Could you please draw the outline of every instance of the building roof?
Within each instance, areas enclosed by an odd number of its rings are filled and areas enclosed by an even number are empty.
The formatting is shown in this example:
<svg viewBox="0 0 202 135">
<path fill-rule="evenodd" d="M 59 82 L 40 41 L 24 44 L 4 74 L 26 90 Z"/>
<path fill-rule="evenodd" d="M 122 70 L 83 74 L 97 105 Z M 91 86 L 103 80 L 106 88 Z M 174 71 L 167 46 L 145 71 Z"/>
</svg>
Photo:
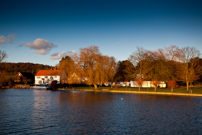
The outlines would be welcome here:
<svg viewBox="0 0 202 135">
<path fill-rule="evenodd" d="M 23 76 L 31 78 L 33 78 L 35 76 L 31 73 L 27 72 L 20 72 Z"/>
<path fill-rule="evenodd" d="M 36 74 L 35 76 L 50 76 L 61 75 L 62 71 L 63 70 L 39 70 Z"/>
<path fill-rule="evenodd" d="M 19 73 L 24 77 L 30 78 L 34 78 L 34 75 L 32 73 L 26 72 L 18 72 L 16 76 L 15 77 L 19 75 Z"/>
</svg>

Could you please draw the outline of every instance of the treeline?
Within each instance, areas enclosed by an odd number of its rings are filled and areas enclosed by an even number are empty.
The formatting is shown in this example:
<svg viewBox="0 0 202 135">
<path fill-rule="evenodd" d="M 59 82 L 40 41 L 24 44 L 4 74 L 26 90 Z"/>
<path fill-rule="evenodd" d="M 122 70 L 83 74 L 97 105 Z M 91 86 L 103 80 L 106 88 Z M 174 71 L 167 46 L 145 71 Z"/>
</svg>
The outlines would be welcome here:
<svg viewBox="0 0 202 135">
<path fill-rule="evenodd" d="M 40 64 L 26 63 L 7 63 L 4 62 L 0 63 L 0 88 L 4 86 L 10 86 L 10 88 L 13 84 L 13 82 L 15 75 L 19 72 L 28 72 L 33 74 L 34 76 L 38 71 L 39 70 L 48 70 L 52 68 L 51 66 L 47 65 Z"/>
<path fill-rule="evenodd" d="M 188 90 L 189 89 L 189 85 L 194 82 L 201 82 L 202 74 L 202 61 L 200 51 L 193 47 L 184 47 L 180 48 L 174 45 L 169 47 L 156 50 L 153 51 L 147 50 L 141 47 L 137 47 L 137 50 L 131 54 L 128 60 L 135 66 L 134 72 L 136 76 L 134 77 L 137 79 L 141 82 L 143 80 L 139 80 L 141 79 L 148 80 L 163 81 L 167 83 L 174 84 L 173 82 L 179 81 L 186 83 L 187 89 Z M 127 75 L 129 76 L 132 74 L 130 73 Z M 127 69 L 125 70 L 129 72 Z"/>
<path fill-rule="evenodd" d="M 52 66 L 40 64 L 28 63 L 0 63 L 0 71 L 4 72 L 7 75 L 16 75 L 18 71 L 19 73 L 19 71 L 22 72 L 28 72 L 33 74 L 34 76 L 38 71 L 39 70 L 48 70 L 52 68 Z"/>
<path fill-rule="evenodd" d="M 97 46 L 89 46 L 91 47 L 81 48 L 78 56 L 72 58 L 68 57 L 62 59 L 57 67 L 67 72 L 68 78 L 67 80 L 69 84 L 74 83 L 83 83 L 86 79 L 86 84 L 97 86 L 97 84 L 103 84 L 107 82 L 118 82 L 137 81 L 140 88 L 143 81 L 144 80 L 153 82 L 153 86 L 157 86 L 158 81 L 162 81 L 168 84 L 173 87 L 179 82 L 183 82 L 187 86 L 187 90 L 189 89 L 189 85 L 194 82 L 202 82 L 202 61 L 200 51 L 195 48 L 191 47 L 186 47 L 180 48 L 176 46 L 172 46 L 165 48 L 152 51 L 139 47 L 131 54 L 128 60 L 116 62 L 115 58 L 104 55 L 100 53 Z M 79 80 L 77 79 L 80 78 L 80 82 L 74 82 Z"/>
<path fill-rule="evenodd" d="M 157 86 L 158 81 L 162 81 L 168 84 L 173 88 L 177 83 L 182 82 L 186 85 L 188 90 L 191 83 L 202 83 L 202 61 L 200 51 L 195 48 L 191 47 L 184 47 L 180 48 L 176 46 L 172 46 L 156 50 L 147 50 L 141 47 L 137 47 L 137 49 L 129 56 L 128 60 L 122 61 L 117 62 L 114 57 L 107 56 L 102 54 L 97 46 L 90 46 L 85 48 L 81 48 L 79 55 L 72 57 L 67 56 L 61 59 L 61 60 L 56 68 L 59 69 L 64 70 L 68 77 L 61 81 L 68 84 L 81 84 L 94 85 L 95 89 L 97 89 L 97 84 L 103 84 L 107 82 L 120 82 L 137 81 L 140 88 L 143 81 L 152 81 L 154 86 Z M 0 63 L 1 78 L 4 76 L 3 73 L 11 74 L 15 74 L 20 71 L 23 72 L 29 72 L 35 75 L 38 70 L 51 69 L 52 67 L 47 65 L 27 63 Z"/>
</svg>

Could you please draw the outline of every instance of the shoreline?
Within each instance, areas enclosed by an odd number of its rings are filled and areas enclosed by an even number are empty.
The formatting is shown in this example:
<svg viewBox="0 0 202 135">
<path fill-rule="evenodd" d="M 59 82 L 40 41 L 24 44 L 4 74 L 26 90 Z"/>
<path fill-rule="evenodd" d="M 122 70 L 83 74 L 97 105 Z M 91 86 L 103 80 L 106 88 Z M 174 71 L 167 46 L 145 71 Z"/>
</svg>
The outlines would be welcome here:
<svg viewBox="0 0 202 135">
<path fill-rule="evenodd" d="M 163 95 L 178 96 L 185 96 L 198 97 L 202 97 L 202 94 L 197 94 L 183 93 L 179 93 L 163 92 L 155 92 L 139 91 L 132 91 L 116 90 L 108 90 L 106 89 L 100 90 L 84 89 L 72 89 L 70 90 L 79 91 L 88 91 L 101 92 L 116 93 L 121 93 L 136 94 L 141 94 L 156 95 Z M 67 89 L 57 89 L 60 90 L 69 90 Z"/>
<path fill-rule="evenodd" d="M 68 89 L 60 88 L 56 90 L 61 91 L 65 91 L 66 89 L 66 91 L 70 90 L 77 91 L 85 91 L 98 92 L 102 92 L 115 93 L 119 93 L 134 94 L 140 94 L 155 95 L 160 95 L 175 96 L 182 96 L 197 97 L 202 97 L 202 94 L 198 94 L 186 93 L 179 93 L 163 92 L 147 91 L 139 91 L 123 90 L 112 90 L 104 89 L 100 90 L 84 89 Z M 21 87 L 20 87 L 16 87 L 20 89 L 26 89 Z M 7 89 L 6 87 L 5 89 Z M 28 89 L 30 89 L 29 87 Z"/>
</svg>

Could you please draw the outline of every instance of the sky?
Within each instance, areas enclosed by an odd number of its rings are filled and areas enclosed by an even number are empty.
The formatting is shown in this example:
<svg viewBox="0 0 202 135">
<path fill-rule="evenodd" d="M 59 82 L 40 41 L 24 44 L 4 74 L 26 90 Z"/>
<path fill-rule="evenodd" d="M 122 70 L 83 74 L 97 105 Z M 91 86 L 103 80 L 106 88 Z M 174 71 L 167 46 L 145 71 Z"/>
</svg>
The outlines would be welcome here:
<svg viewBox="0 0 202 135">
<path fill-rule="evenodd" d="M 137 46 L 149 50 L 156 50 L 162 48 L 168 47 L 172 45 L 176 45 L 181 48 L 184 47 L 194 47 L 202 53 L 202 0 L 0 0 L 0 50 L 5 51 L 8 56 L 5 61 L 14 63 L 21 62 L 25 62 L 36 63 L 54 66 L 58 64 L 62 57 L 68 56 L 72 56 L 79 53 L 80 48 L 84 48 L 93 45 L 99 47 L 100 52 L 104 55 L 113 56 L 118 61 L 128 59 L 132 52 L 136 51 Z"/>
</svg>

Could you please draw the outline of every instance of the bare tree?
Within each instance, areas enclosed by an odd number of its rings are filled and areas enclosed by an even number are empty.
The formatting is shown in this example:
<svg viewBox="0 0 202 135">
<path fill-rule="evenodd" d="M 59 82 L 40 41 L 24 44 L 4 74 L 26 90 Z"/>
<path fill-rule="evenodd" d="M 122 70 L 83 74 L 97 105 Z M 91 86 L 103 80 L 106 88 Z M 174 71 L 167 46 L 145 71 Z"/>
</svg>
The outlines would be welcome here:
<svg viewBox="0 0 202 135">
<path fill-rule="evenodd" d="M 5 51 L 1 51 L 0 49 L 0 63 L 4 61 L 7 56 L 6 52 Z"/>
<path fill-rule="evenodd" d="M 179 57 L 180 59 L 179 55 L 180 56 L 181 49 L 175 45 L 171 45 L 173 46 L 170 46 L 166 48 L 165 47 L 166 53 L 166 59 L 170 61 L 174 61 L 179 62 L 180 61 Z"/>
<path fill-rule="evenodd" d="M 5 71 L 0 69 L 0 89 L 3 85 L 3 83 L 5 79 L 6 74 L 5 76 Z M 7 56 L 6 52 L 5 51 L 1 51 L 0 49 L 0 63 L 2 63 L 5 59 Z"/>
<path fill-rule="evenodd" d="M 179 79 L 185 82 L 186 82 L 187 88 L 187 92 L 189 88 L 189 83 L 194 81 L 198 79 L 199 76 L 197 74 L 198 70 L 197 65 L 199 61 L 200 54 L 199 50 L 195 49 L 197 48 L 191 47 L 185 47 L 178 51 L 180 51 L 179 59 L 181 63 L 180 65 L 179 63 L 178 73 L 178 75 L 177 73 Z"/>
<path fill-rule="evenodd" d="M 146 74 L 148 70 L 148 65 L 149 67 L 150 61 L 148 55 L 148 51 L 141 47 L 137 47 L 137 50 L 130 55 L 129 60 L 132 64 L 133 63 L 134 66 L 136 66 L 136 73 L 135 77 L 140 78 L 142 78 L 144 74 Z M 136 75 L 138 74 L 139 76 Z"/>
</svg>

